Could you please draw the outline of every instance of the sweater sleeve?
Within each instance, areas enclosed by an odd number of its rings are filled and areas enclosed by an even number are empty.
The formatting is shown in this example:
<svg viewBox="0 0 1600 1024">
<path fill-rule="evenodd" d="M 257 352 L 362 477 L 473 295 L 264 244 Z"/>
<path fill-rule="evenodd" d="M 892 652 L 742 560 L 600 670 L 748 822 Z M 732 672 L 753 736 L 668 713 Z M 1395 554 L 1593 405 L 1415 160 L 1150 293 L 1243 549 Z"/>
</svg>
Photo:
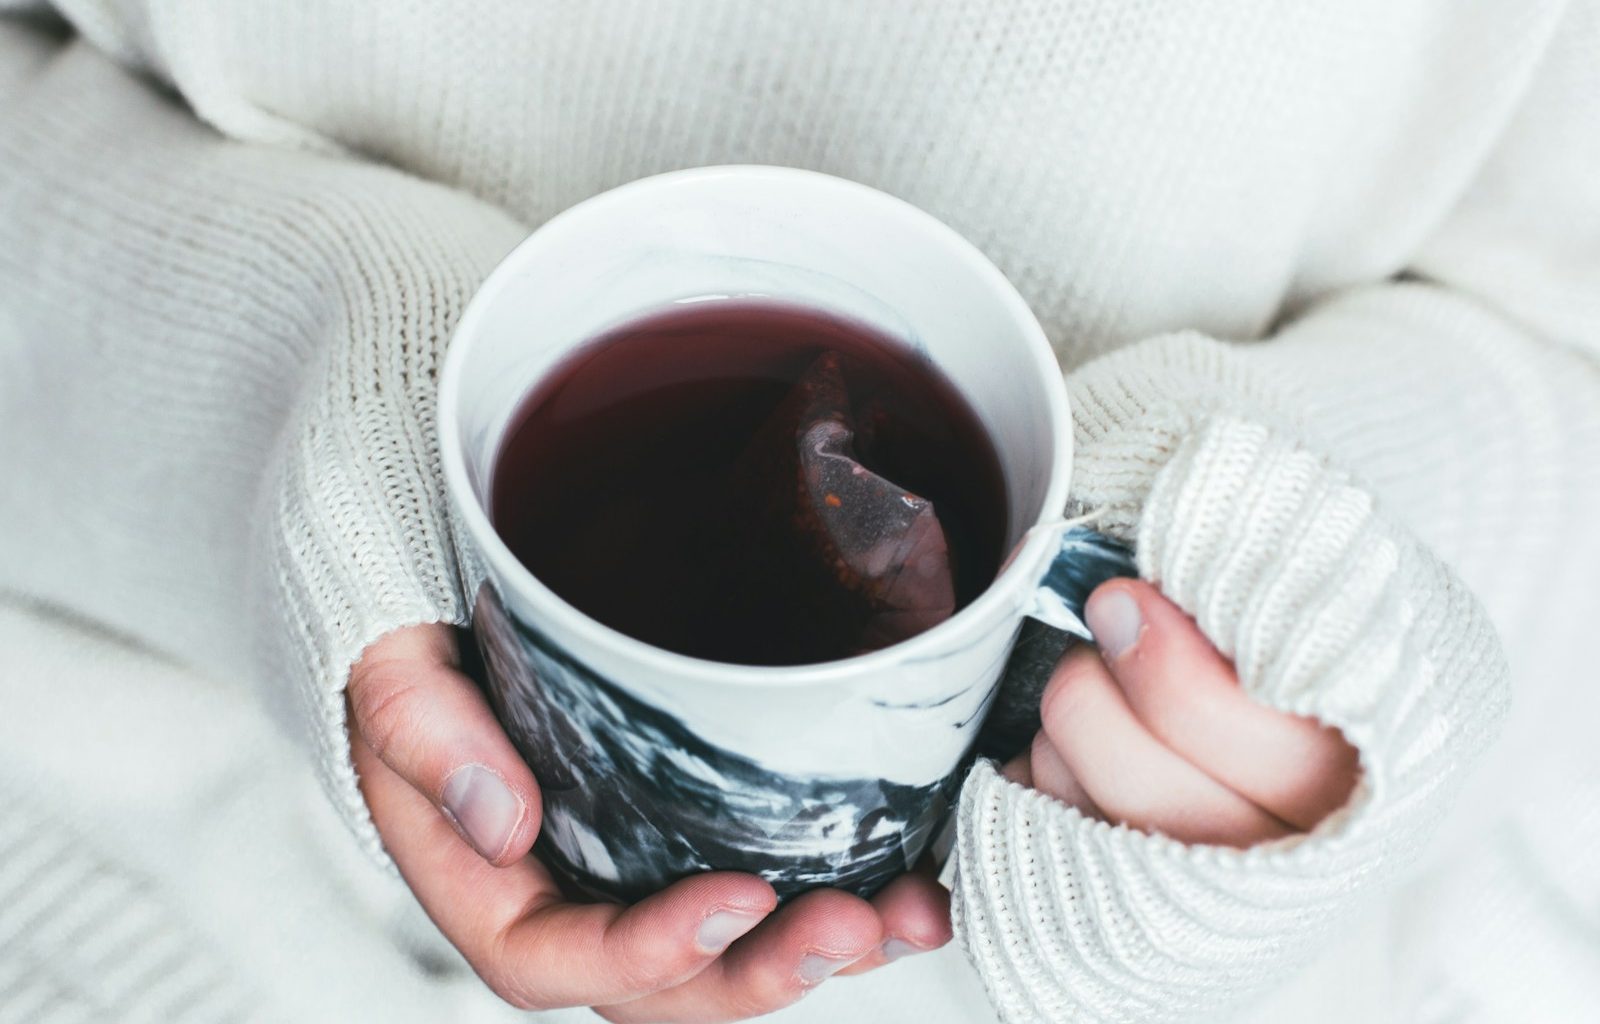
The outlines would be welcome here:
<svg viewBox="0 0 1600 1024">
<path fill-rule="evenodd" d="M 86 44 L 0 21 L 0 476 L 0 586 L 71 610 L 208 669 L 213 677 L 254 686 L 278 718 L 306 738 L 334 801 L 374 855 L 383 856 L 349 761 L 343 690 L 347 670 L 366 644 L 397 626 L 463 618 L 436 463 L 433 382 L 449 330 L 483 275 L 526 232 L 487 204 L 392 170 L 352 160 L 229 142 Z"/>
<path fill-rule="evenodd" d="M 1230 343 L 1191 333 L 1146 339 L 1071 373 L 1078 446 L 1073 495 L 1137 548 L 1139 570 L 1186 610 L 1235 665 L 1245 691 L 1271 706 L 1336 724 L 1361 751 L 1364 780 L 1349 804 L 1308 835 L 1240 851 L 1187 845 L 1099 822 L 1002 778 L 988 762 L 974 768 L 961 799 L 954 906 L 958 933 L 1007 1024 L 1050 1020 L 1169 1021 L 1204 1019 L 1259 992 L 1313 953 L 1332 927 L 1411 864 L 1508 708 L 1507 666 L 1494 627 L 1535 617 L 1551 567 L 1600 517 L 1600 255 L 1592 228 L 1600 205 L 1600 134 L 1589 108 L 1600 82 L 1592 54 L 1600 23 L 1591 7 L 1574 14 L 1515 122 L 1460 206 L 1397 280 L 1330 296 L 1301 311 L 1266 341 Z"/>
</svg>

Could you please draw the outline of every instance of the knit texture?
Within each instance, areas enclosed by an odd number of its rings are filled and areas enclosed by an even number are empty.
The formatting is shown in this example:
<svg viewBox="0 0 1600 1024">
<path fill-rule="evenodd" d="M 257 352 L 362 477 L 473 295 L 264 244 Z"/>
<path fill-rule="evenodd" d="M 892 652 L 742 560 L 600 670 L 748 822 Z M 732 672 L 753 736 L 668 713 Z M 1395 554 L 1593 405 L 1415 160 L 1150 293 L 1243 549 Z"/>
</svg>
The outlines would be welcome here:
<svg viewBox="0 0 1600 1024">
<path fill-rule="evenodd" d="M 12 466 L 31 466 L 1 500 L 12 544 L 44 539 L 7 553 L 5 585 L 93 616 L 195 663 L 232 674 L 242 662 L 282 719 L 310 740 L 329 792 L 373 856 L 384 857 L 350 766 L 343 687 L 350 666 L 370 642 L 401 624 L 463 621 L 437 457 L 433 414 L 438 363 L 451 326 L 484 274 L 526 232 L 507 217 L 466 197 L 377 166 L 227 145 L 80 44 L 57 56 L 31 87 L 50 101 L 22 104 L 0 130 L 7 244 L 0 246 L 0 300 L 8 342 L 66 335 L 75 343 L 29 350 L 27 362 L 0 377 Z M 85 453 L 75 466 L 60 461 L 63 444 Z"/>
<path fill-rule="evenodd" d="M 349 839 L 349 830 L 322 792 L 305 752 L 279 733 L 258 707 L 223 677 L 193 672 L 87 624 L 0 596 L 0 873 L 0 1022 L 7 1024 L 314 1024 L 379 1021 L 389 1024 L 527 1021 L 488 990 L 431 925 L 400 879 L 378 868 Z M 592 1014 L 576 1011 L 543 1020 L 592 1024 Z"/>
<path fill-rule="evenodd" d="M 0 27 L 0 586 L 67 607 L 249 687 L 306 738 L 328 791 L 366 849 L 383 856 L 349 764 L 342 692 L 348 668 L 372 639 L 403 624 L 464 620 L 433 446 L 434 374 L 454 320 L 484 274 L 531 225 L 601 188 L 672 167 L 740 161 L 796 164 L 864 181 L 917 203 L 965 233 L 1006 272 L 1039 315 L 1068 374 L 1079 438 L 1073 497 L 1139 546 L 1141 570 L 1192 613 L 1260 699 L 1341 725 L 1362 751 L 1367 781 L 1354 805 L 1302 840 L 1233 855 L 1091 823 L 978 767 L 962 799 L 957 928 L 1005 1021 L 1186 1019 L 1245 998 L 1311 953 L 1321 932 L 1406 865 L 1505 710 L 1504 673 L 1491 630 L 1536 620 L 1548 568 L 1600 519 L 1600 272 L 1587 228 L 1600 204 L 1596 9 L 1588 3 L 1257 5 L 1240 0 L 1166 10 L 1110 2 L 941 4 L 913 14 L 896 5 L 713 3 L 673 9 L 482 2 L 457 9 L 301 2 L 62 0 L 77 42 L 32 23 Z M 1553 684 L 1524 672 L 1525 692 Z"/>
<path fill-rule="evenodd" d="M 1464 588 L 1404 533 L 1375 513 L 1372 499 L 1309 453 L 1254 423 L 1219 415 L 1187 430 L 1144 494 L 1137 536 L 1140 572 L 1187 610 L 1236 666 L 1246 692 L 1281 710 L 1337 724 L 1362 753 L 1363 784 L 1348 806 L 1311 834 L 1241 852 L 1192 846 L 1098 822 L 1002 778 L 987 762 L 975 768 L 962 795 L 956 921 L 997 1002 L 1012 1020 L 1182 1021 L 1208 1017 L 1307 956 L 1371 886 L 1411 858 L 1443 808 L 1443 794 L 1492 735 L 1506 704 L 1505 666 L 1490 624 Z M 1125 466 L 1116 486 L 1138 492 L 1136 467 Z"/>
<path fill-rule="evenodd" d="M 114 860 L 87 853 L 88 838 L 6 791 L 6 814 L 0 817 L 0 951 L 0 1020 L 10 1024 L 43 1021 L 197 1022 L 261 1020 L 252 1008 L 259 1001 L 208 955 L 204 944 L 142 882 Z"/>
</svg>

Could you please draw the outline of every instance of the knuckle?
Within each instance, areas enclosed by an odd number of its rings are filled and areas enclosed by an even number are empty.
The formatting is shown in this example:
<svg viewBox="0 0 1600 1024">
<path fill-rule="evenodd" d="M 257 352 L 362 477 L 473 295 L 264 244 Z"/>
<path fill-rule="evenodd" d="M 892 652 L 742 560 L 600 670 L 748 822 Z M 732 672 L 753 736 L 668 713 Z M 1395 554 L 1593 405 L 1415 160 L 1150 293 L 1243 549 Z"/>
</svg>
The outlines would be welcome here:
<svg viewBox="0 0 1600 1024">
<path fill-rule="evenodd" d="M 479 975 L 494 994 L 504 1002 L 516 1009 L 524 1011 L 538 1011 L 552 1008 L 529 986 L 520 980 L 500 972 L 479 970 Z"/>
<path fill-rule="evenodd" d="M 351 689 L 351 703 L 357 725 L 368 744 L 380 758 L 384 758 L 397 739 L 416 730 L 422 721 L 422 692 L 418 686 L 402 676 L 383 672 L 372 672 L 363 677 L 360 685 Z"/>
<path fill-rule="evenodd" d="M 717 986 L 715 1002 L 731 1020 L 758 1017 L 775 1012 L 801 999 L 815 986 L 807 985 L 798 974 L 800 951 L 794 950 L 785 952 L 773 951 L 765 959 L 725 973 Z"/>
<path fill-rule="evenodd" d="M 1069 722 L 1081 713 L 1085 691 L 1094 681 L 1094 674 L 1105 670 L 1096 652 L 1087 646 L 1080 646 L 1065 657 L 1059 664 L 1049 680 L 1041 700 L 1041 716 L 1044 721 L 1059 726 Z"/>
<path fill-rule="evenodd" d="M 746 978 L 738 982 L 726 982 L 720 986 L 709 1005 L 715 1005 L 723 1018 L 730 1020 L 743 1020 L 762 1016 L 773 1012 L 800 998 L 805 991 L 796 980 L 792 992 L 782 992 L 777 982 Z"/>
<path fill-rule="evenodd" d="M 646 934 L 640 930 L 630 928 L 622 933 L 608 932 L 606 937 L 607 955 L 621 985 L 630 992 L 645 994 L 656 992 L 687 975 L 706 958 L 691 946 L 666 935 Z"/>
<path fill-rule="evenodd" d="M 736 1014 L 741 1018 L 762 1016 L 782 1008 L 798 1000 L 808 992 L 809 988 L 792 971 L 788 973 L 774 972 L 765 982 L 749 986 L 735 993 L 730 1001 Z"/>
<path fill-rule="evenodd" d="M 1055 748 L 1054 742 L 1046 730 L 1041 729 L 1035 735 L 1029 750 L 1030 759 L 1036 767 L 1051 757 L 1059 758 L 1060 754 Z M 1038 781 L 1036 770 L 1035 783 Z"/>
</svg>

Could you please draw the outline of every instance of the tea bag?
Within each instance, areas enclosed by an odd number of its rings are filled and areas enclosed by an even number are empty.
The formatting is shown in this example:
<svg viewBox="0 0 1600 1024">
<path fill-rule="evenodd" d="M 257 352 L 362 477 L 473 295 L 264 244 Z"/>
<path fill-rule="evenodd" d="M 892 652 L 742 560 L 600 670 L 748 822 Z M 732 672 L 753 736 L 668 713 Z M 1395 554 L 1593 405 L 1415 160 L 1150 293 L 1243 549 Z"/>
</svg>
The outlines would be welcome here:
<svg viewBox="0 0 1600 1024">
<path fill-rule="evenodd" d="M 813 628 L 813 635 L 833 639 L 836 658 L 879 649 L 922 632 L 952 616 L 956 605 L 947 538 L 932 502 L 873 471 L 870 458 L 878 416 L 870 396 L 859 404 L 851 398 L 849 359 L 831 350 L 818 357 L 748 444 L 733 472 L 744 529 L 759 533 L 759 544 L 735 546 L 762 550 L 761 570 L 772 574 L 768 585 L 791 588 L 791 612 Z"/>
</svg>

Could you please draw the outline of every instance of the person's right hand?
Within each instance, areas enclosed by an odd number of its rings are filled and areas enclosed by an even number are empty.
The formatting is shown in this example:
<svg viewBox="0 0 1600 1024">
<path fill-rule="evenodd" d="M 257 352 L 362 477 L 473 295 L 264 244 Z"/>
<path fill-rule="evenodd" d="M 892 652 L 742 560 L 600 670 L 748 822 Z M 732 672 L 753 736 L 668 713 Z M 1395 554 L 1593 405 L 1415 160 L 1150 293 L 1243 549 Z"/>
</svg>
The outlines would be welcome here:
<svg viewBox="0 0 1600 1024">
<path fill-rule="evenodd" d="M 527 1010 L 592 1005 L 609 1021 L 716 1022 L 761 1015 L 789 1004 L 836 972 L 868 970 L 899 956 L 939 947 L 950 938 L 948 896 L 927 873 L 903 875 L 870 902 L 834 889 L 809 892 L 777 911 L 773 888 L 755 876 L 724 872 L 688 878 L 632 906 L 567 903 L 542 863 L 528 855 L 541 825 L 538 783 L 500 727 L 478 688 L 458 670 L 455 632 L 445 625 L 399 629 L 370 646 L 351 673 L 348 692 L 353 756 L 367 804 L 388 851 L 428 914 L 489 986 L 506 1001 Z"/>
</svg>

